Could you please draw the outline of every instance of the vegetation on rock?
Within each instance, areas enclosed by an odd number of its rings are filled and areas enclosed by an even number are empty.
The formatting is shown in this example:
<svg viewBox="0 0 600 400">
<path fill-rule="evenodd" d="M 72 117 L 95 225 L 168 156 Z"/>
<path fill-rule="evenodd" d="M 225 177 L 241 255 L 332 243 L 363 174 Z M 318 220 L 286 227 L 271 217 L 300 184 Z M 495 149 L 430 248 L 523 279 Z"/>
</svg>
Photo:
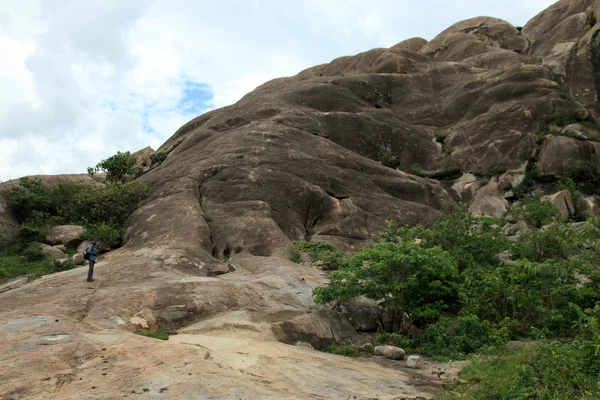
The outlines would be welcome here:
<svg viewBox="0 0 600 400">
<path fill-rule="evenodd" d="M 124 183 L 116 181 L 109 185 L 59 184 L 55 187 L 45 186 L 40 179 L 21 178 L 20 184 L 12 187 L 10 193 L 13 210 L 20 224 L 14 237 L 0 244 L 0 280 L 26 274 L 33 277 L 74 267 L 72 262 L 64 263 L 47 259 L 40 249 L 37 242 L 43 242 L 50 228 L 59 225 L 81 225 L 86 229 L 81 239 L 96 239 L 108 248 L 118 247 L 121 243 L 121 231 L 129 215 L 138 207 L 147 194 L 147 186 L 136 182 Z"/>
<path fill-rule="evenodd" d="M 388 332 L 375 337 L 375 344 L 389 344 L 440 359 L 463 359 L 474 353 L 496 355 L 492 357 L 479 355 L 464 373 L 467 384 L 457 386 L 448 398 L 594 398 L 599 395 L 598 376 L 600 369 L 600 330 L 598 320 L 600 313 L 600 267 L 596 264 L 600 253 L 600 218 L 591 218 L 585 226 L 574 227 L 557 220 L 543 230 L 532 229 L 520 235 L 516 242 L 509 241 L 501 234 L 499 221 L 471 216 L 465 209 L 458 209 L 430 228 L 389 226 L 375 237 L 375 242 L 356 253 L 341 257 L 338 270 L 330 273 L 330 284 L 314 289 L 315 299 L 318 303 L 341 301 L 362 296 L 377 300 L 392 322 L 387 325 Z M 536 196 L 513 207 L 535 227 L 556 218 L 556 209 L 551 210 Z M 511 340 L 537 341 L 527 352 L 506 353 L 503 346 Z M 497 255 L 503 252 L 513 255 L 502 263 Z"/>
</svg>

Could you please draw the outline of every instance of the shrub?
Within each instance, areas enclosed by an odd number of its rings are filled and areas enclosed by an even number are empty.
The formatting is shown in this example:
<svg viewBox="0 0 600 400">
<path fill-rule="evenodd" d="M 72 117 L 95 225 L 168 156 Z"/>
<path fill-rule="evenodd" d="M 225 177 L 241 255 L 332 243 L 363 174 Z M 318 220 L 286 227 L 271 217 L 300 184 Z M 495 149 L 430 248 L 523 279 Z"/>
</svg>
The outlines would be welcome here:
<svg viewBox="0 0 600 400">
<path fill-rule="evenodd" d="M 162 164 L 166 158 L 167 158 L 168 154 L 167 152 L 157 152 L 155 156 L 155 160 L 158 164 Z"/>
<path fill-rule="evenodd" d="M 312 262 L 319 261 L 319 260 L 323 262 L 323 268 L 329 270 L 334 270 L 338 269 L 341 261 L 342 255 L 332 244 L 320 241 L 311 241 L 307 242 L 303 241 L 297 241 L 292 244 L 290 251 L 290 260 L 297 263 L 302 262 L 301 255 L 302 252 L 307 253 Z"/>
<path fill-rule="evenodd" d="M 575 240 L 576 231 L 564 224 L 553 224 L 543 231 L 530 230 L 521 234 L 516 241 L 513 251 L 514 256 L 518 258 L 523 258 L 535 262 L 542 262 L 549 259 L 554 260 L 565 260 L 571 257 L 575 253 L 577 246 L 577 240 Z"/>
<path fill-rule="evenodd" d="M 397 168 L 400 164 L 401 162 L 399 158 L 393 154 L 391 148 L 389 147 L 382 147 L 380 151 L 379 160 L 382 164 L 383 165 L 390 168 Z"/>
<path fill-rule="evenodd" d="M 133 166 L 135 163 L 136 159 L 127 153 L 116 152 L 118 153 L 98 163 L 96 166 L 88 168 L 88 172 L 91 176 L 99 172 L 106 172 L 106 180 L 111 183 L 124 182 L 126 181 L 128 177 L 134 176 Z"/>
<path fill-rule="evenodd" d="M 325 353 L 326 352 L 337 355 L 351 357 L 355 357 L 359 355 L 359 353 L 355 347 L 356 346 L 333 343 L 325 349 Z"/>
<path fill-rule="evenodd" d="M 556 219 L 559 219 L 560 214 L 557 208 L 547 201 L 541 199 L 541 193 L 537 192 L 532 195 L 510 205 L 506 213 L 514 220 L 522 219 L 529 224 L 537 228 L 549 223 Z"/>
<path fill-rule="evenodd" d="M 314 288 L 315 298 L 318 303 L 325 303 L 337 300 L 345 300 L 361 296 L 379 301 L 389 314 L 395 331 L 399 331 L 402 326 L 405 313 L 412 314 L 415 321 L 430 319 L 433 314 L 435 319 L 440 311 L 446 308 L 445 302 L 451 303 L 456 295 L 455 283 L 457 275 L 456 263 L 449 254 L 437 247 L 424 248 L 413 242 L 380 242 L 364 248 L 357 253 L 344 257 L 340 269 L 331 273 L 329 286 Z"/>
<path fill-rule="evenodd" d="M 118 247 L 121 243 L 121 232 L 120 228 L 102 223 L 87 226 L 86 230 L 82 236 L 82 239 L 93 240 L 98 240 L 102 245 L 107 247 L 112 248 Z"/>
<path fill-rule="evenodd" d="M 600 182 L 600 160 L 597 154 L 595 154 L 588 160 L 576 159 L 570 158 L 566 161 L 565 170 L 567 176 L 575 181 L 582 182 L 596 183 Z"/>
</svg>

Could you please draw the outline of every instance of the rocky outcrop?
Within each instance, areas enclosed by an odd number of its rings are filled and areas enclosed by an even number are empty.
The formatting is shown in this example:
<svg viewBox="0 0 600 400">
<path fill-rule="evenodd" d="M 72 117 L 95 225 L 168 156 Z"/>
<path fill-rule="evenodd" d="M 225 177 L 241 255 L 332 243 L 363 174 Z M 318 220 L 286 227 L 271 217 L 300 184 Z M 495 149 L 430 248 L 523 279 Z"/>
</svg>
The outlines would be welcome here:
<svg viewBox="0 0 600 400">
<path fill-rule="evenodd" d="M 547 201 L 551 204 L 558 209 L 560 215 L 564 218 L 568 218 L 575 215 L 575 208 L 573 202 L 573 198 L 571 192 L 567 190 L 563 190 L 552 195 L 546 196 L 543 197 L 543 200 Z"/>
<path fill-rule="evenodd" d="M 81 242 L 80 237 L 84 234 L 85 230 L 82 226 L 74 225 L 62 225 L 60 226 L 56 226 L 51 228 L 45 238 L 46 242 L 52 245 L 63 245 L 68 248 L 76 249 Z"/>
<path fill-rule="evenodd" d="M 65 253 L 59 249 L 53 246 L 48 245 L 43 243 L 39 243 L 39 246 L 42 252 L 47 256 L 53 259 L 66 259 L 67 257 Z"/>
<path fill-rule="evenodd" d="M 600 143 L 574 139 L 570 137 L 552 135 L 545 139 L 541 147 L 537 167 L 539 175 L 550 175 L 556 177 L 569 177 L 573 172 L 569 173 L 569 162 L 577 161 L 592 162 L 600 162 L 597 155 L 600 153 Z"/>
</svg>

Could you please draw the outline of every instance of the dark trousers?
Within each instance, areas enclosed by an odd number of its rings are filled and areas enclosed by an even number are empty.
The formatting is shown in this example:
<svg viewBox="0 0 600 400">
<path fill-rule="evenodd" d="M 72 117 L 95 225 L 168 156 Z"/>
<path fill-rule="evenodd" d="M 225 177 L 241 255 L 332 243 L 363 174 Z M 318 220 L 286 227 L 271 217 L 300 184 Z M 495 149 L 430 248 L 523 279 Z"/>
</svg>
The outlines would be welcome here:
<svg viewBox="0 0 600 400">
<path fill-rule="evenodd" d="M 95 260 L 89 259 L 89 266 L 88 275 L 87 279 L 92 279 L 93 275 L 94 269 Z"/>
</svg>

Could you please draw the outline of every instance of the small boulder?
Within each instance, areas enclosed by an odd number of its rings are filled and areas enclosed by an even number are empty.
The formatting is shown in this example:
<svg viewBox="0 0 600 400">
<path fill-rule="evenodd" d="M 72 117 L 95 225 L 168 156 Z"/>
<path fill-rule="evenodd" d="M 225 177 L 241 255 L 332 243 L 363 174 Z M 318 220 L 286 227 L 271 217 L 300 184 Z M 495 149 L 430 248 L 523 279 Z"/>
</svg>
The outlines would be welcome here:
<svg viewBox="0 0 600 400">
<path fill-rule="evenodd" d="M 420 364 L 420 357 L 418 356 L 412 355 L 407 358 L 407 367 L 416 369 L 419 368 Z"/>
<path fill-rule="evenodd" d="M 371 343 L 366 343 L 357 347 L 357 350 L 361 352 L 373 353 L 375 348 L 373 344 Z"/>
<path fill-rule="evenodd" d="M 403 349 L 393 346 L 386 345 L 382 346 L 376 346 L 374 349 L 374 355 L 382 355 L 388 359 L 397 360 L 401 360 L 405 357 L 405 352 Z"/>
<path fill-rule="evenodd" d="M 518 236 L 523 233 L 528 231 L 530 229 L 529 228 L 528 224 L 524 221 L 518 221 L 517 223 L 513 224 L 507 223 L 502 229 L 502 233 L 507 236 Z"/>
<path fill-rule="evenodd" d="M 80 265 L 85 263 L 85 261 L 82 253 L 77 253 L 73 255 L 71 260 L 77 265 Z"/>
<path fill-rule="evenodd" d="M 47 245 L 42 243 L 39 243 L 40 248 L 43 253 L 48 256 L 54 259 L 60 260 L 66 258 L 66 255 L 60 250 L 52 246 Z"/>
<path fill-rule="evenodd" d="M 63 252 L 66 252 L 66 247 L 64 245 L 60 244 L 61 245 L 54 245 L 53 247 Z"/>
<path fill-rule="evenodd" d="M 588 196 L 586 197 L 580 197 L 577 202 L 577 209 L 581 211 L 581 216 L 587 219 L 598 215 L 598 208 L 599 210 L 598 201 L 598 196 Z"/>
<path fill-rule="evenodd" d="M 62 244 L 67 248 L 76 248 L 81 240 L 80 238 L 86 230 L 82 226 L 74 225 L 63 225 L 51 228 L 46 237 L 46 242 L 52 245 L 58 245 Z"/>
</svg>

